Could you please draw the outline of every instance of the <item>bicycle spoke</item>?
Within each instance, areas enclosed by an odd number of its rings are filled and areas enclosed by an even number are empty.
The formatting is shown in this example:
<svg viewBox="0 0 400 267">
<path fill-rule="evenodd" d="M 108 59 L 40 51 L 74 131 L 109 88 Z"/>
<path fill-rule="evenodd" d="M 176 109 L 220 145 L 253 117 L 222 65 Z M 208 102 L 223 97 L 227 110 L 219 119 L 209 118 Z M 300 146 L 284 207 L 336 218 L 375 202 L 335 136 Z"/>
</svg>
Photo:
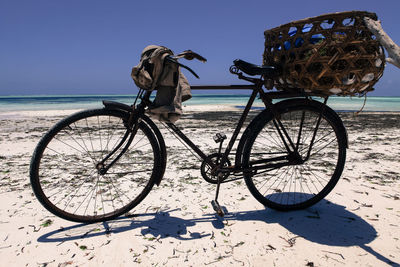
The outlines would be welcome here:
<svg viewBox="0 0 400 267">
<path fill-rule="evenodd" d="M 112 179 L 113 178 L 109 178 L 111 182 L 112 188 L 113 186 L 115 193 L 116 191 L 117 196 L 119 199 L 121 204 L 124 205 L 124 201 L 123 201 L 119 192 Z M 126 197 L 126 195 L 122 192 L 121 191 L 122 195 L 124 195 Z M 129 199 L 129 197 L 127 197 L 128 201 Z"/>
<path fill-rule="evenodd" d="M 148 169 L 146 170 L 135 171 L 119 172 L 107 172 L 108 174 L 123 175 L 132 174 L 137 173 L 148 172 L 152 171 L 152 169 Z"/>
<path fill-rule="evenodd" d="M 59 200 L 59 201 L 54 204 L 57 205 L 61 202 L 61 201 L 65 199 L 73 193 L 71 192 L 74 192 L 71 198 L 64 206 L 64 210 L 66 210 L 66 209 L 74 198 L 74 196 L 78 193 L 81 188 L 86 182 L 85 180 L 84 180 L 77 189 L 73 190 L 68 194 L 64 196 L 65 197 Z M 60 191 L 59 193 L 61 193 Z"/>
<path fill-rule="evenodd" d="M 103 193 L 102 195 L 103 191 L 101 188 L 99 191 L 100 192 L 100 196 L 102 207 L 102 212 L 104 216 L 105 214 L 105 209 L 104 204 Z M 97 215 L 96 213 L 95 215 Z"/>
<path fill-rule="evenodd" d="M 112 150 L 116 147 L 115 146 L 111 148 L 110 150 L 108 146 L 109 144 L 109 143 L 114 135 L 114 133 L 117 131 L 112 131 L 112 128 L 115 128 L 113 127 L 109 127 L 108 136 L 108 140 L 106 146 L 108 151 L 114 151 Z M 114 125 L 120 125 L 120 124 L 122 120 L 120 118 L 117 123 Z M 108 117 L 109 121 L 109 125 L 111 125 L 111 118 L 110 116 Z M 119 140 L 122 138 L 117 138 L 117 140 Z M 110 130 L 111 132 L 111 137 L 110 134 Z"/>
<path fill-rule="evenodd" d="M 81 139 L 83 144 L 86 147 L 84 148 L 82 147 L 78 141 L 76 141 L 76 139 L 68 132 L 67 132 L 70 136 L 70 138 L 76 142 L 81 148 L 85 150 L 85 151 L 88 155 L 93 161 L 95 164 L 96 160 L 89 152 L 89 149 L 88 149 L 84 140 L 83 137 L 82 137 L 80 132 L 76 126 L 75 123 L 74 124 L 76 131 Z"/>
<path fill-rule="evenodd" d="M 281 178 L 289 172 L 289 166 L 286 166 L 285 169 L 282 170 L 282 167 L 281 169 L 277 169 L 277 172 L 280 171 L 280 173 L 277 177 L 276 175 L 273 183 L 272 183 L 266 191 L 265 190 L 263 194 L 264 196 L 267 192 L 271 190 L 276 191 L 283 179 Z M 278 182 L 278 183 L 275 187 L 275 183 Z M 263 186 L 259 188 L 261 189 L 264 185 Z"/>
<path fill-rule="evenodd" d="M 60 142 L 73 149 L 82 154 L 87 154 L 87 153 L 85 150 L 84 152 L 79 150 L 71 145 L 66 143 L 65 142 L 60 140 L 56 138 L 53 138 L 56 140 Z M 90 158 L 93 160 L 91 157 Z"/>
<path fill-rule="evenodd" d="M 99 158 L 103 158 L 103 149 L 101 135 L 101 128 L 100 123 L 99 116 L 97 116 L 98 131 L 97 131 L 99 136 L 100 150 L 102 153 L 101 152 L 101 157 Z"/>
<path fill-rule="evenodd" d="M 91 144 L 92 150 L 93 152 L 94 150 L 93 144 L 92 140 L 90 130 L 89 133 L 89 139 Z M 86 125 L 89 130 L 89 124 L 88 126 L 87 118 L 85 118 Z"/>
<path fill-rule="evenodd" d="M 93 189 L 90 190 L 88 194 L 86 194 L 85 198 L 81 201 L 77 208 L 75 209 L 73 213 L 76 213 L 78 210 L 82 205 L 86 199 L 89 195 L 94 190 L 94 186 L 93 185 Z M 86 215 L 84 212 L 83 215 Z"/>
<path fill-rule="evenodd" d="M 64 157 L 68 159 L 67 156 L 49 147 L 46 148 L 48 149 L 64 158 Z M 68 161 L 67 163 L 69 164 L 73 164 L 72 165 L 81 167 L 82 166 L 72 161 Z"/>
</svg>

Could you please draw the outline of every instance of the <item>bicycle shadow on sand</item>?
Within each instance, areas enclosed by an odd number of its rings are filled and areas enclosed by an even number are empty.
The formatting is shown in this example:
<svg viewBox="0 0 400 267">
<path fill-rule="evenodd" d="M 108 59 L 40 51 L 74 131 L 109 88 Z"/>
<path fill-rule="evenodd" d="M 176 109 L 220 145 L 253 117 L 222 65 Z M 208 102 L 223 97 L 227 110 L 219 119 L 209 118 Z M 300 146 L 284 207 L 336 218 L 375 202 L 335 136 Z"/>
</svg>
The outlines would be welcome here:
<svg viewBox="0 0 400 267">
<path fill-rule="evenodd" d="M 178 209 L 153 213 L 138 214 L 127 217 L 122 217 L 112 221 L 94 224 L 79 224 L 50 232 L 39 237 L 37 242 L 63 242 L 105 235 L 117 234 L 136 229 L 140 229 L 141 235 L 146 236 L 151 235 L 155 240 L 170 237 L 182 240 L 192 240 L 211 236 L 212 233 L 196 232 L 189 228 L 201 223 L 211 223 L 215 229 L 221 229 L 225 227 L 225 223 L 231 221 L 260 221 L 268 224 L 277 223 L 295 235 L 312 242 L 324 245 L 345 247 L 358 246 L 385 263 L 399 265 L 386 257 L 375 251 L 367 245 L 377 237 L 377 232 L 374 227 L 360 217 L 350 211 L 346 210 L 344 206 L 338 205 L 324 200 L 310 208 L 305 210 L 289 212 L 280 212 L 268 209 L 227 213 L 223 219 L 213 214 L 206 214 L 198 218 L 186 219 L 179 218 L 172 215 Z"/>
</svg>

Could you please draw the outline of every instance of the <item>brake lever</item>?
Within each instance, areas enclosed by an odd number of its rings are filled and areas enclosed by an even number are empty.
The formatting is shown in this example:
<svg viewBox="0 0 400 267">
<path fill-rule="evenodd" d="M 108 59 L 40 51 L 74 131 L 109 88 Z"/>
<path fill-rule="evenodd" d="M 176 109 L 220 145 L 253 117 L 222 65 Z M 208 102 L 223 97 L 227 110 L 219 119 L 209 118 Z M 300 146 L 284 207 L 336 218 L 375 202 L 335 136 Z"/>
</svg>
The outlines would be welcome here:
<svg viewBox="0 0 400 267">
<path fill-rule="evenodd" d="M 191 60 L 196 59 L 202 62 L 206 62 L 208 60 L 197 53 L 194 52 L 190 50 L 186 50 L 174 57 L 177 59 L 182 57 L 188 60 Z"/>
</svg>

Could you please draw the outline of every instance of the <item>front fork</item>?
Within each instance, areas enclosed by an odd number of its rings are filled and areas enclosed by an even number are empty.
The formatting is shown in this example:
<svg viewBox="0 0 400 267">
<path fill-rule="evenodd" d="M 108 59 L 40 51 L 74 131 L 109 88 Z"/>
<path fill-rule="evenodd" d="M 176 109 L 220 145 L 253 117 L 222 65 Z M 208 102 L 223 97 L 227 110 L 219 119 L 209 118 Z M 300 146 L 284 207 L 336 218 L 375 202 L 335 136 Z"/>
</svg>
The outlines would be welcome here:
<svg viewBox="0 0 400 267">
<path fill-rule="evenodd" d="M 100 175 L 106 174 L 109 169 L 117 162 L 128 149 L 132 142 L 138 130 L 141 119 L 138 112 L 141 112 L 142 107 L 139 105 L 138 110 L 133 107 L 133 111 L 129 113 L 129 118 L 124 124 L 126 128 L 126 131 L 124 135 L 121 140 L 115 148 L 98 163 L 97 163 L 96 167 Z M 127 143 L 125 145 L 116 157 L 107 165 L 104 163 L 109 159 L 122 147 L 125 142 Z M 144 106 L 142 111 L 144 113 Z"/>
</svg>

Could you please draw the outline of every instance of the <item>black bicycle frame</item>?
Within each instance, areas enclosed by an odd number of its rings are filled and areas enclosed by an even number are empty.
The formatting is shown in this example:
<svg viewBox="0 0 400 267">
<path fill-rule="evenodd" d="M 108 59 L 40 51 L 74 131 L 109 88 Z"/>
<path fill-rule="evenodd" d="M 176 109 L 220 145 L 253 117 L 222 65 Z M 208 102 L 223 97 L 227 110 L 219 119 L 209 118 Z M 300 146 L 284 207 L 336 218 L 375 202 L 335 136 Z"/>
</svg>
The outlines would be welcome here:
<svg viewBox="0 0 400 267">
<path fill-rule="evenodd" d="M 261 88 L 262 84 L 252 84 L 250 85 L 225 85 L 191 86 L 191 90 L 199 90 L 197 89 L 206 90 L 237 90 L 250 89 L 252 92 L 230 140 L 222 156 L 217 170 L 220 172 L 233 172 L 242 171 L 240 172 L 264 169 L 273 169 L 278 168 L 292 164 L 287 156 L 283 156 L 271 158 L 262 162 L 255 162 L 258 163 L 270 163 L 265 165 L 252 167 L 248 170 L 243 170 L 240 166 L 235 166 L 235 168 L 223 168 L 224 164 L 226 163 L 235 143 L 257 95 L 258 93 L 267 108 L 271 109 L 274 115 L 274 124 L 289 153 L 293 153 L 297 152 L 298 145 L 299 141 L 297 139 L 296 146 L 293 141 L 292 141 L 285 128 L 282 124 L 272 104 L 272 99 L 276 99 L 296 97 L 306 97 L 306 95 L 295 92 L 294 93 L 288 92 L 271 92 L 265 93 Z M 196 145 L 173 123 L 170 122 L 165 124 L 185 143 L 203 160 L 205 160 L 212 168 L 216 167 L 212 160 L 208 158 L 206 154 Z M 288 140 L 289 144 L 285 141 Z"/>
<path fill-rule="evenodd" d="M 244 170 L 240 165 L 233 168 L 223 168 L 224 164 L 226 163 L 246 119 L 258 93 L 266 108 L 270 109 L 274 115 L 273 122 L 289 154 L 297 153 L 301 132 L 301 130 L 304 118 L 302 118 L 300 129 L 296 144 L 294 144 L 280 120 L 277 112 L 272 103 L 272 99 L 277 99 L 297 97 L 309 97 L 307 95 L 296 92 L 263 92 L 261 83 L 246 85 L 219 85 L 197 86 L 191 86 L 191 90 L 209 90 L 240 90 L 247 89 L 252 90 L 252 92 L 230 140 L 222 156 L 216 173 L 249 172 L 260 170 L 274 169 L 297 163 L 291 163 L 288 156 L 280 156 L 253 162 L 248 170 Z M 151 92 L 147 92 L 142 99 L 143 102 L 131 113 L 128 129 L 123 138 L 116 148 L 99 163 L 104 166 L 97 166 L 100 172 L 105 172 L 122 156 L 129 146 L 135 135 L 138 127 L 137 123 L 141 113 L 143 113 L 148 103 Z M 175 124 L 169 122 L 165 124 L 203 160 L 207 162 L 213 169 L 217 167 L 198 146 L 193 143 Z M 122 150 L 112 162 L 105 166 L 102 164 L 109 158 L 129 139 Z M 307 156 L 305 160 L 309 157 L 323 111 L 322 111 L 319 117 L 313 136 Z M 264 163 L 264 165 L 258 166 L 253 165 Z M 134 124 L 136 126 L 131 128 Z M 327 99 L 325 99 L 325 104 Z"/>
<path fill-rule="evenodd" d="M 219 165 L 221 169 L 227 161 L 230 153 L 238 136 L 253 103 L 258 93 L 258 90 L 254 88 L 254 85 L 231 85 L 229 86 L 192 86 L 191 89 L 252 89 L 253 91 L 243 112 L 241 116 L 234 132 L 224 153 Z M 200 148 L 193 143 L 177 126 L 170 122 L 165 124 L 175 133 L 197 154 L 204 160 L 213 167 L 215 167 L 213 162 L 207 158 L 206 154 L 200 150 Z"/>
</svg>

